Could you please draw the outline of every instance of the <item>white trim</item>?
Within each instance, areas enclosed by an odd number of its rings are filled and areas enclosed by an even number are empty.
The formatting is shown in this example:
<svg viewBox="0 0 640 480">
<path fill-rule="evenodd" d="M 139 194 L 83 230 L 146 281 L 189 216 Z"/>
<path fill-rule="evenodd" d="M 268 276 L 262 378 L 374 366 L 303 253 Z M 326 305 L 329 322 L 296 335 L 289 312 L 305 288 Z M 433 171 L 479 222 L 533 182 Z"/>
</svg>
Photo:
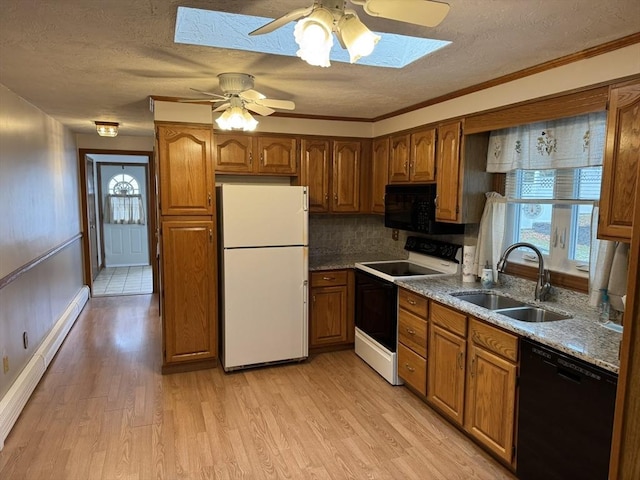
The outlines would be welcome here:
<svg viewBox="0 0 640 480">
<path fill-rule="evenodd" d="M 79 291 L 55 324 L 40 346 L 34 353 L 32 357 L 4 397 L 0 401 L 0 452 L 4 447 L 4 442 L 30 397 L 79 315 L 89 298 L 89 288 L 85 285 Z"/>
</svg>

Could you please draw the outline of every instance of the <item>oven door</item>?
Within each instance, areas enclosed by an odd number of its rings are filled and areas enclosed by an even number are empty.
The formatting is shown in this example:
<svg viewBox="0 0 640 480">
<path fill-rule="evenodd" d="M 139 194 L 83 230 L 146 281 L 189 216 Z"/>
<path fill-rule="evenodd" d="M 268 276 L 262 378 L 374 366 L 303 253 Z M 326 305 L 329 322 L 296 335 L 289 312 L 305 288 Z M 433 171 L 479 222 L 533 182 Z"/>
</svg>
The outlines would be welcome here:
<svg viewBox="0 0 640 480">
<path fill-rule="evenodd" d="M 355 277 L 356 286 L 355 319 L 356 327 L 390 351 L 395 353 L 397 349 L 397 286 L 393 283 L 361 271 L 355 270 Z"/>
</svg>

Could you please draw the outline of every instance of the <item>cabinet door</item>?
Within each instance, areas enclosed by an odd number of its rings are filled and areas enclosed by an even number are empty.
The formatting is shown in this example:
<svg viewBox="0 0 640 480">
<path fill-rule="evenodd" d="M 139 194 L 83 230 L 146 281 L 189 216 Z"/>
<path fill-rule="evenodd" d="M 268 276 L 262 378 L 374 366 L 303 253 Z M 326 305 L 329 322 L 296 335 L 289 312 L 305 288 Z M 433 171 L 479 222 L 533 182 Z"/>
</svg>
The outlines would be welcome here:
<svg viewBox="0 0 640 480">
<path fill-rule="evenodd" d="M 213 215 L 213 201 L 214 175 L 211 151 L 212 139 L 212 132 L 209 128 L 199 127 L 160 125 L 158 129 L 158 151 L 160 186 L 160 215 Z"/>
<path fill-rule="evenodd" d="M 422 182 L 431 182 L 435 181 L 436 140 L 436 128 L 431 128 L 426 130 L 412 133 L 411 138 L 410 163 L 410 180 L 417 183 Z"/>
<path fill-rule="evenodd" d="M 385 138 L 374 141 L 373 146 L 372 164 L 371 213 L 384 213 L 385 207 L 384 201 L 385 189 L 387 183 L 388 175 L 389 147 L 389 138 Z"/>
<path fill-rule="evenodd" d="M 164 363 L 168 364 L 215 358 L 217 353 L 216 328 L 215 226 L 212 220 L 163 221 L 161 230 L 162 240 L 161 266 L 163 283 L 162 288 L 163 306 Z"/>
<path fill-rule="evenodd" d="M 222 134 L 216 133 L 215 138 L 216 143 L 215 152 L 215 166 L 216 172 L 235 173 L 252 173 L 254 168 L 253 163 L 253 158 L 252 137 L 243 135 L 231 134 Z"/>
<path fill-rule="evenodd" d="M 516 365 L 471 343 L 468 354 L 468 372 L 466 396 L 465 421 L 465 430 L 505 461 L 512 463 L 515 415 Z"/>
<path fill-rule="evenodd" d="M 313 288 L 311 294 L 311 303 L 310 320 L 311 324 L 310 333 L 310 347 L 316 347 L 335 344 L 346 343 L 348 338 L 347 325 L 347 310 L 348 292 L 347 285 L 339 286 Z"/>
<path fill-rule="evenodd" d="M 389 183 L 404 183 L 409 181 L 409 163 L 410 141 L 410 134 L 405 134 L 403 135 L 393 136 L 390 141 L 389 164 Z"/>
<path fill-rule="evenodd" d="M 436 220 L 441 221 L 457 222 L 459 219 L 459 190 L 461 123 L 456 121 L 455 123 L 443 125 L 438 128 L 437 180 L 436 215 Z"/>
<path fill-rule="evenodd" d="M 295 138 L 279 137 L 269 137 L 261 136 L 256 139 L 257 145 L 258 161 L 257 172 L 263 174 L 297 175 L 297 141 Z"/>
<path fill-rule="evenodd" d="M 332 177 L 332 182 L 333 196 L 330 209 L 334 212 L 341 212 L 358 213 L 360 206 L 360 167 L 361 143 L 357 141 L 339 141 L 335 140 L 333 144 Z"/>
<path fill-rule="evenodd" d="M 633 216 L 636 196 L 638 163 L 640 156 L 640 83 L 634 84 L 612 89 L 610 93 L 610 99 L 607 123 L 607 132 L 600 204 L 600 215 L 598 227 L 598 238 L 629 242 L 631 238 Z"/>
<path fill-rule="evenodd" d="M 436 325 L 430 325 L 428 353 L 428 374 L 427 379 L 428 383 L 427 394 L 428 400 L 455 423 L 462 425 L 463 417 L 464 390 L 465 380 L 465 360 L 466 340 Z"/>
<path fill-rule="evenodd" d="M 301 163 L 301 184 L 308 186 L 309 211 L 313 213 L 321 213 L 329 211 L 329 190 L 330 168 L 330 155 L 331 153 L 329 140 L 319 139 L 303 139 L 301 143 L 302 160 Z"/>
</svg>

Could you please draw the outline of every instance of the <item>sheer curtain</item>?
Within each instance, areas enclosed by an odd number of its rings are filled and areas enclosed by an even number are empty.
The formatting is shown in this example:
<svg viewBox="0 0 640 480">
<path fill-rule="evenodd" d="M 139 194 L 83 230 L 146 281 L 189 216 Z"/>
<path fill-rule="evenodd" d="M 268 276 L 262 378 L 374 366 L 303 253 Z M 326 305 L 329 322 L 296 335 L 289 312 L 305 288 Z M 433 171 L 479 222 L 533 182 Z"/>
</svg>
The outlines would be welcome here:
<svg viewBox="0 0 640 480">
<path fill-rule="evenodd" d="M 486 195 L 486 201 L 482 217 L 480 222 L 478 240 L 474 260 L 474 266 L 473 271 L 477 276 L 481 276 L 485 264 L 488 263 L 492 267 L 494 282 L 498 279 L 497 265 L 503 250 L 504 235 L 505 231 L 506 207 L 506 197 L 503 196 L 496 192 L 488 192 Z"/>
<path fill-rule="evenodd" d="M 602 288 L 607 290 L 611 307 L 619 311 L 624 311 L 624 305 L 621 298 L 626 292 L 629 244 L 597 239 L 597 225 L 599 214 L 599 207 L 594 207 L 592 214 L 592 221 L 591 230 L 592 236 L 589 269 L 589 305 L 596 307 L 600 302 Z"/>
<path fill-rule="evenodd" d="M 136 224 L 145 225 L 145 211 L 143 201 L 141 195 L 117 195 L 108 195 L 105 202 L 105 222 L 112 224 Z"/>
</svg>

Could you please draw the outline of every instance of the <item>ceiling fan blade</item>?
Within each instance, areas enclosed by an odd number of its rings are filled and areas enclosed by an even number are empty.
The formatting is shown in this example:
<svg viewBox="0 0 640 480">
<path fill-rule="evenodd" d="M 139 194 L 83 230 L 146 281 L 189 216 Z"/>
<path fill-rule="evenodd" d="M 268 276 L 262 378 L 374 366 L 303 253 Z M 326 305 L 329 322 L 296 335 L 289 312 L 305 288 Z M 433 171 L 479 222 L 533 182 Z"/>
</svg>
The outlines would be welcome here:
<svg viewBox="0 0 640 480">
<path fill-rule="evenodd" d="M 225 100 L 228 98 L 222 95 L 210 92 L 204 91 L 199 90 L 194 88 L 189 88 L 192 90 L 196 92 L 204 95 L 211 96 L 219 98 L 223 100 Z"/>
<path fill-rule="evenodd" d="M 240 93 L 240 96 L 248 100 L 254 101 L 264 99 L 266 98 L 266 96 L 255 90 L 251 89 L 244 91 Z"/>
<path fill-rule="evenodd" d="M 310 14 L 313 10 L 314 6 L 303 8 L 294 10 L 276 19 L 253 31 L 249 33 L 250 36 L 255 35 L 267 34 L 279 28 L 288 23 L 299 19 Z"/>
<path fill-rule="evenodd" d="M 202 98 L 198 99 L 178 99 L 178 102 L 183 103 L 205 103 L 203 102 L 210 103 L 216 103 L 227 100 L 226 98 L 217 99 L 213 99 Z"/>
<path fill-rule="evenodd" d="M 244 105 L 246 109 L 254 112 L 260 115 L 265 116 L 271 115 L 271 114 L 275 112 L 276 111 L 272 109 L 265 106 L 260 105 L 253 103 L 248 103 Z"/>
<path fill-rule="evenodd" d="M 258 105 L 276 109 L 293 110 L 295 109 L 295 104 L 293 101 L 272 99 L 264 98 L 265 99 L 256 100 L 254 103 Z"/>
<path fill-rule="evenodd" d="M 367 0 L 364 6 L 365 12 L 370 15 L 428 27 L 435 27 L 445 18 L 450 8 L 448 4 L 429 0 Z"/>
<path fill-rule="evenodd" d="M 217 108 L 213 109 L 213 112 L 223 111 L 224 110 L 231 106 L 232 105 L 228 102 L 226 103 L 224 103 L 218 106 Z"/>
</svg>

